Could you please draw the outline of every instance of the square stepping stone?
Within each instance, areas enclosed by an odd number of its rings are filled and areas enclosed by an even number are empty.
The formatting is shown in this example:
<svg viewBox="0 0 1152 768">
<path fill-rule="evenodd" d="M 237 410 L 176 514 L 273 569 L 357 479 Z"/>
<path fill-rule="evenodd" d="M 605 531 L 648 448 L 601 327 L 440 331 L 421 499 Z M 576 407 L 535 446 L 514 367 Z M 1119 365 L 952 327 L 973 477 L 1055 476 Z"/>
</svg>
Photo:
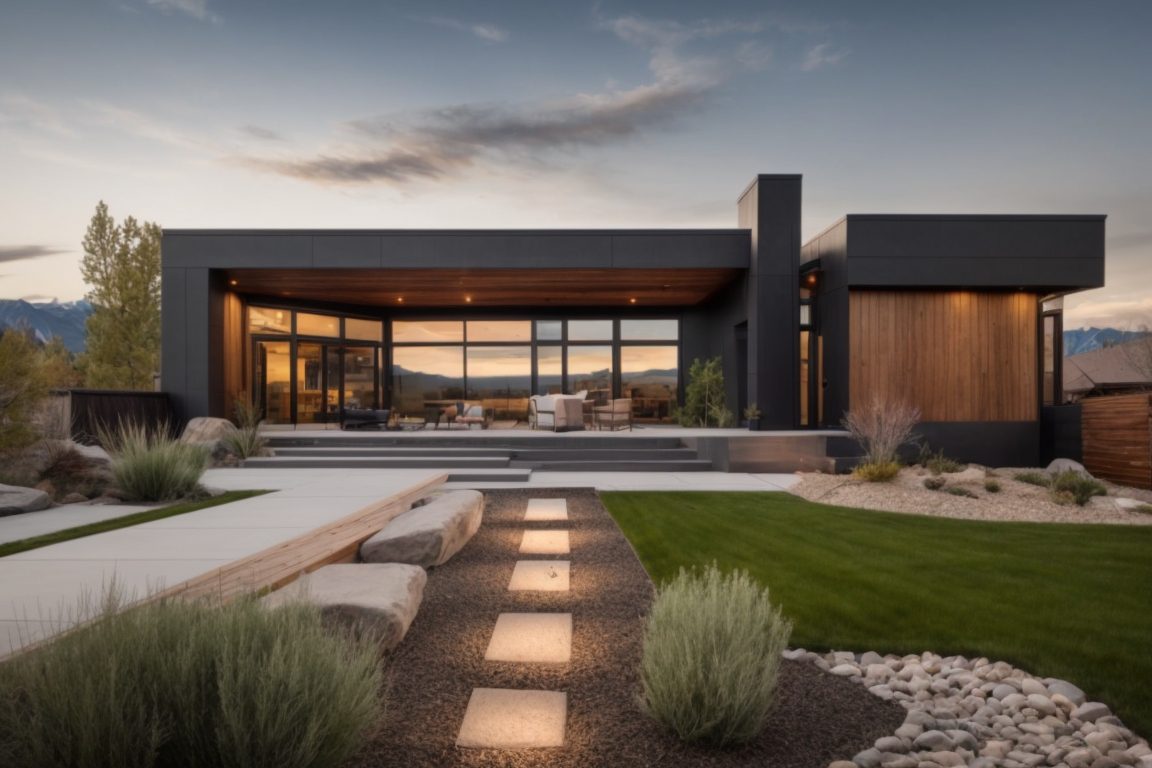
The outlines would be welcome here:
<svg viewBox="0 0 1152 768">
<path fill-rule="evenodd" d="M 571 659 L 572 617 L 571 613 L 501 613 L 498 619 L 485 655 L 485 660 L 527 663 L 568 663 Z"/>
<path fill-rule="evenodd" d="M 568 520 L 566 499 L 529 499 L 524 519 L 531 522 L 562 521 Z"/>
<path fill-rule="evenodd" d="M 549 691 L 476 688 L 472 692 L 456 742 L 457 747 L 511 749 L 549 747 L 563 747 L 565 739 L 567 707 L 566 693 Z"/>
<path fill-rule="evenodd" d="M 508 591 L 568 591 L 570 587 L 570 561 L 517 561 L 508 587 Z"/>
<path fill-rule="evenodd" d="M 552 555 L 557 554 L 566 554 L 570 553 L 569 532 L 561 530 L 556 531 L 545 530 L 541 531 L 525 531 L 522 540 L 519 551 L 522 554 Z"/>
</svg>

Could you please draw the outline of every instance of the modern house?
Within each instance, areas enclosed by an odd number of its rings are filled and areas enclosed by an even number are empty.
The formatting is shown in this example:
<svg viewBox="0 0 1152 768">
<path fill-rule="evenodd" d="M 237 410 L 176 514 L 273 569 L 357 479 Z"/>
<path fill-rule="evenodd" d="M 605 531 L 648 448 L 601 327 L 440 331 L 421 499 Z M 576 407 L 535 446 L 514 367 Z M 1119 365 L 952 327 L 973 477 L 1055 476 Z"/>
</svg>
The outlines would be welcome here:
<svg viewBox="0 0 1152 768">
<path fill-rule="evenodd" d="M 272 422 L 301 425 L 330 421 L 345 407 L 386 407 L 415 417 L 442 402 L 477 399 L 506 419 L 523 416 L 530 394 L 588 390 L 593 398 L 632 397 L 636 421 L 669 422 L 693 359 L 721 357 L 733 411 L 755 402 L 762 411 L 762 430 L 837 427 L 845 411 L 874 397 L 909 399 L 922 409 L 921 431 L 934 447 L 959 457 L 999 464 L 1035 462 L 1043 403 L 1057 403 L 1061 296 L 1104 283 L 1104 215 L 848 215 L 805 245 L 801 241 L 801 176 L 760 174 L 739 197 L 736 228 L 713 230 L 167 230 L 163 240 L 162 383 L 181 417 L 228 414 L 238 393 L 253 393 Z"/>
</svg>

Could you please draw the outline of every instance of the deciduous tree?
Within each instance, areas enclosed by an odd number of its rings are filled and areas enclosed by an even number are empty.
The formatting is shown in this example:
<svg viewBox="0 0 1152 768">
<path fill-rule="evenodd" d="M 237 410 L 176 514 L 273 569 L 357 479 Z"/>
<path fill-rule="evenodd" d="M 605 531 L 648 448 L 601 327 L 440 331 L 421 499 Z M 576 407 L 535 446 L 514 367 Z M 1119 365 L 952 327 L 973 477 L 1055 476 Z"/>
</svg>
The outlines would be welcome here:
<svg viewBox="0 0 1152 768">
<path fill-rule="evenodd" d="M 141 223 L 131 216 L 118 225 L 108 211 L 107 205 L 101 200 L 83 239 L 84 255 L 81 266 L 84 279 L 92 287 L 87 297 L 93 305 L 93 312 L 87 322 L 86 382 L 89 387 L 120 389 L 151 389 L 159 361 L 160 321 L 160 260 L 161 228 L 153 223 Z"/>
</svg>

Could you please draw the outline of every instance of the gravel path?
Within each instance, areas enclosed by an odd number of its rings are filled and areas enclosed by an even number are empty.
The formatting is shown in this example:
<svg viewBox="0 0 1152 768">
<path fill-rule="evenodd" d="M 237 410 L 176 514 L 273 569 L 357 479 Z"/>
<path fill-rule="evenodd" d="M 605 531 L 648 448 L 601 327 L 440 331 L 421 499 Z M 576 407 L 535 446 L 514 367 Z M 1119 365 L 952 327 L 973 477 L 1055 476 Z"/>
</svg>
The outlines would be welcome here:
<svg viewBox="0 0 1152 768">
<path fill-rule="evenodd" d="M 904 513 L 992 521 L 1152 525 L 1152 514 L 1122 509 L 1114 501 L 1119 496 L 1152 503 L 1152 492 L 1105 483 L 1110 496 L 1093 498 L 1085 507 L 1055 504 L 1047 489 L 1014 480 L 1016 473 L 1033 470 L 1002 468 L 989 475 L 986 469 L 973 466 L 965 472 L 941 475 L 946 481 L 945 490 L 933 491 L 923 487 L 923 480 L 931 475 L 920 467 L 903 468 L 897 479 L 889 483 L 870 483 L 851 476 L 814 473 L 801 473 L 801 481 L 788 490 L 808 500 L 840 506 Z M 977 495 L 975 499 L 945 493 L 947 487 L 962 487 Z M 985 491 L 985 479 L 994 479 L 1002 489 L 996 494 Z"/>
<path fill-rule="evenodd" d="M 652 584 L 622 533 L 591 490 L 548 490 L 488 492 L 483 526 L 470 543 L 448 564 L 431 572 L 420 611 L 404 641 L 390 661 L 387 712 L 378 734 L 350 765 L 416 768 L 439 766 L 726 766 L 769 765 L 775 768 L 822 768 L 837 759 L 849 759 L 904 722 L 905 713 L 897 703 L 881 701 L 863 687 L 802 661 L 785 661 L 781 668 L 778 704 L 763 738 L 744 750 L 716 751 L 685 747 L 646 717 L 637 703 L 643 619 L 652 598 Z M 564 748 L 510 751 L 456 749 L 454 742 L 470 694 L 474 687 L 566 690 L 569 704 L 567 744 Z M 499 612 L 571 611 L 574 623 L 573 656 L 570 664 L 540 665 L 485 662 L 483 655 Z M 572 589 L 566 593 L 507 592 L 523 530 L 567 527 L 571 537 Z M 567 497 L 570 520 L 564 525 L 522 522 L 527 498 Z"/>
</svg>

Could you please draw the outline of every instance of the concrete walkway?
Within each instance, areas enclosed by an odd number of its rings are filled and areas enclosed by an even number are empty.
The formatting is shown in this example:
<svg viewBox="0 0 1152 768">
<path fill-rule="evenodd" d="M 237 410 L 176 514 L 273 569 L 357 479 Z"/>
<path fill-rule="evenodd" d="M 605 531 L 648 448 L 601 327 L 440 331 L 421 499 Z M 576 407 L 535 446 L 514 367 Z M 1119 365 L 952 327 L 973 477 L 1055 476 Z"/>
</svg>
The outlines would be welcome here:
<svg viewBox="0 0 1152 768">
<path fill-rule="evenodd" d="M 117 518 L 169 505 L 164 503 L 148 504 L 122 504 L 94 505 L 82 503 L 64 505 L 36 512 L 0 517 L 0 544 L 16 541 L 103 521 Z"/>
<path fill-rule="evenodd" d="M 670 491 L 716 491 L 775 492 L 786 491 L 798 482 L 799 478 L 793 474 L 757 474 L 706 472 L 559 472 L 533 471 L 527 482 L 470 482 L 448 483 L 444 487 L 456 489 L 471 488 L 479 490 L 518 488 L 591 488 L 601 491 L 651 490 Z"/>
<path fill-rule="evenodd" d="M 22 645 L 39 640 L 85 618 L 82 601 L 93 602 L 113 581 L 129 595 L 143 596 L 194 578 L 371 506 L 381 505 L 422 484 L 436 485 L 444 473 L 433 470 L 307 470 L 279 471 L 211 470 L 205 477 L 205 485 L 230 489 L 267 489 L 274 493 L 54 545 L 0 559 L 0 659 Z"/>
</svg>

